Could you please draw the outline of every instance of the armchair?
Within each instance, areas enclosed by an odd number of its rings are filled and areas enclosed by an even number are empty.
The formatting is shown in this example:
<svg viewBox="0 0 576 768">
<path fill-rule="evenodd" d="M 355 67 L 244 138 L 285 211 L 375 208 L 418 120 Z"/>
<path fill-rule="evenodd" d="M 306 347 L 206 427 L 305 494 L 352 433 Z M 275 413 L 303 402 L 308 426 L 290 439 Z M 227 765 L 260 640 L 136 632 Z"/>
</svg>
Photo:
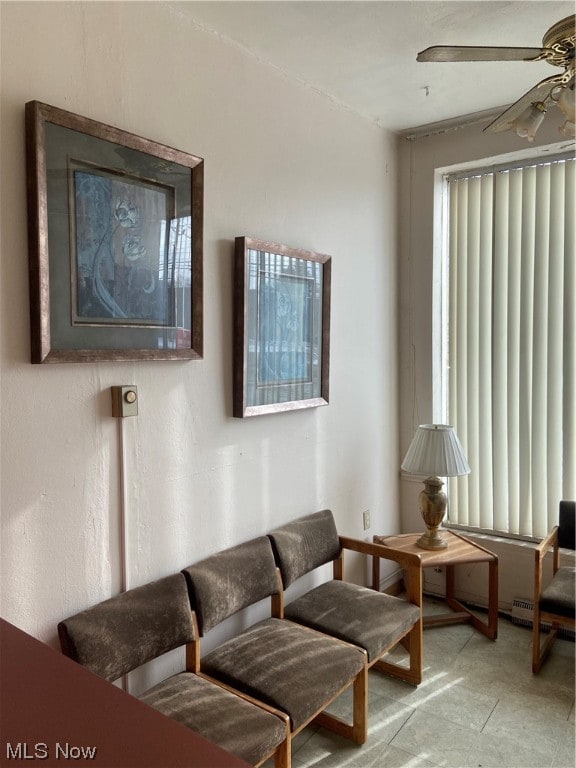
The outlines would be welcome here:
<svg viewBox="0 0 576 768">
<path fill-rule="evenodd" d="M 417 555 L 406 553 L 399 554 L 380 545 L 338 535 L 331 510 L 323 510 L 290 523 L 268 534 L 272 545 L 285 588 L 307 573 L 329 562 L 333 562 L 333 578 L 285 605 L 284 614 L 286 618 L 365 649 L 368 655 L 368 666 L 415 685 L 422 681 L 422 624 L 420 600 L 421 588 L 421 572 Z M 343 554 L 345 550 L 360 552 L 368 556 L 398 560 L 406 572 L 408 600 L 401 599 L 343 580 Z M 410 668 L 393 663 L 383 658 L 400 641 L 409 650 Z"/>
<path fill-rule="evenodd" d="M 576 549 L 575 530 L 576 501 L 561 501 L 559 509 L 559 524 L 553 528 L 537 547 L 535 551 L 534 597 L 533 637 L 532 672 L 538 673 L 547 657 L 556 638 L 560 626 L 575 628 L 575 614 L 576 568 L 572 566 L 559 566 L 559 548 Z M 544 557 L 551 548 L 553 552 L 552 569 L 552 580 L 544 587 L 543 570 Z M 541 642 L 541 623 L 550 623 L 551 628 L 547 638 Z"/>
</svg>

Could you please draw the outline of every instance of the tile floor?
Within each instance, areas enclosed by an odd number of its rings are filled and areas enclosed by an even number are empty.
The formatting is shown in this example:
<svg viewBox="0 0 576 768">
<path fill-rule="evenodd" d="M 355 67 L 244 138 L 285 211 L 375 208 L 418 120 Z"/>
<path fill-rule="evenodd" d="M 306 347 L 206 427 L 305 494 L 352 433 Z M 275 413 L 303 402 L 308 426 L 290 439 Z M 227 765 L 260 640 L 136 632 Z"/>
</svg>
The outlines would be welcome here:
<svg viewBox="0 0 576 768">
<path fill-rule="evenodd" d="M 424 634 L 424 680 L 417 688 L 375 672 L 369 672 L 369 738 L 360 748 L 324 729 L 310 726 L 293 739 L 293 768 L 424 768 L 430 766 L 446 766 L 455 768 L 575 768 L 575 643 L 568 640 L 557 640 L 550 656 L 538 676 L 533 676 L 531 670 L 531 631 L 500 618 L 498 641 L 490 641 L 467 625 L 428 628 Z M 331 706 L 331 711 L 349 717 L 351 698 L 345 694 Z M 425 612 L 444 610 L 440 601 L 426 599 Z"/>
</svg>

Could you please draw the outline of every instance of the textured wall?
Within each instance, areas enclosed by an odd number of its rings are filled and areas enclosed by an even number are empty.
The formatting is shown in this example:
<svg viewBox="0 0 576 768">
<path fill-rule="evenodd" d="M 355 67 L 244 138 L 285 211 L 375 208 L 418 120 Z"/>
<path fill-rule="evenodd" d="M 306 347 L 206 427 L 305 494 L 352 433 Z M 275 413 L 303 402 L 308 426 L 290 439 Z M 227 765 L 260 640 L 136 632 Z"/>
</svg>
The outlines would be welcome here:
<svg viewBox="0 0 576 768">
<path fill-rule="evenodd" d="M 126 450 L 129 584 L 134 586 L 188 565 L 204 555 L 255 536 L 294 517 L 326 507 L 333 508 L 341 533 L 362 536 L 399 530 L 397 474 L 396 149 L 394 137 L 195 26 L 182 11 L 165 2 L 2 3 L 1 215 L 2 455 L 2 616 L 34 635 L 54 644 L 56 621 L 118 591 L 120 583 L 119 425 L 111 416 L 109 387 L 135 383 L 140 389 L 140 415 L 123 423 Z M 35 98 L 205 158 L 205 353 L 203 361 L 82 364 L 31 366 L 29 348 L 23 104 Z M 331 393 L 329 407 L 242 420 L 232 418 L 232 246 L 236 235 L 248 235 L 333 255 Z M 372 531 L 362 531 L 362 511 L 371 510 Z"/>
</svg>

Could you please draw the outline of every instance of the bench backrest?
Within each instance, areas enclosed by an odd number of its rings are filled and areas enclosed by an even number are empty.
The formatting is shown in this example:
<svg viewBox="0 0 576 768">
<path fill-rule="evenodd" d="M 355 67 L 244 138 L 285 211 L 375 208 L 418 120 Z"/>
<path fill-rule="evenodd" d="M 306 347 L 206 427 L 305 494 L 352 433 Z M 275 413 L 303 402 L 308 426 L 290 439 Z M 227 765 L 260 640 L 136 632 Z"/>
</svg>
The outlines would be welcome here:
<svg viewBox="0 0 576 768">
<path fill-rule="evenodd" d="M 268 534 L 273 548 L 277 564 L 280 570 L 284 589 L 307 573 L 324 564 L 336 560 L 340 555 L 341 549 L 333 515 L 330 510 L 324 510 L 301 518 L 275 530 Z"/>
<path fill-rule="evenodd" d="M 189 586 L 192 604 L 197 617 L 199 630 L 201 636 L 225 619 L 246 607 L 280 592 L 275 562 L 270 542 L 265 535 L 213 555 L 183 570 Z"/>
<path fill-rule="evenodd" d="M 181 572 L 128 591 L 81 612 L 59 623 L 58 629 L 62 650 L 68 656 L 107 680 L 112 681 L 160 655 L 195 640 L 193 617 L 185 579 Z"/>
</svg>

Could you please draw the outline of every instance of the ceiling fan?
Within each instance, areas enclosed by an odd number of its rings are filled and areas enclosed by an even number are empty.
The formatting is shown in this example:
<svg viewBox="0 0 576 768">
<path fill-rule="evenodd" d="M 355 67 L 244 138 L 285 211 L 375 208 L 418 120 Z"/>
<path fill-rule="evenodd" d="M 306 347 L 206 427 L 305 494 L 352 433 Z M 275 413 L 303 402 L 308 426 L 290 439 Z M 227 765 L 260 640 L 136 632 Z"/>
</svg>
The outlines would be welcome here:
<svg viewBox="0 0 576 768">
<path fill-rule="evenodd" d="M 417 62 L 469 62 L 492 61 L 546 61 L 554 66 L 562 68 L 563 72 L 544 79 L 537 84 L 522 96 L 484 129 L 491 132 L 499 132 L 514 129 L 519 135 L 532 141 L 536 131 L 543 120 L 548 106 L 552 104 L 557 106 L 564 114 L 566 121 L 560 129 L 561 133 L 568 137 L 575 137 L 575 46 L 576 42 L 575 23 L 575 15 L 571 15 L 554 24 L 544 35 L 541 48 L 529 47 L 449 46 L 432 46 L 417 54 Z"/>
</svg>

